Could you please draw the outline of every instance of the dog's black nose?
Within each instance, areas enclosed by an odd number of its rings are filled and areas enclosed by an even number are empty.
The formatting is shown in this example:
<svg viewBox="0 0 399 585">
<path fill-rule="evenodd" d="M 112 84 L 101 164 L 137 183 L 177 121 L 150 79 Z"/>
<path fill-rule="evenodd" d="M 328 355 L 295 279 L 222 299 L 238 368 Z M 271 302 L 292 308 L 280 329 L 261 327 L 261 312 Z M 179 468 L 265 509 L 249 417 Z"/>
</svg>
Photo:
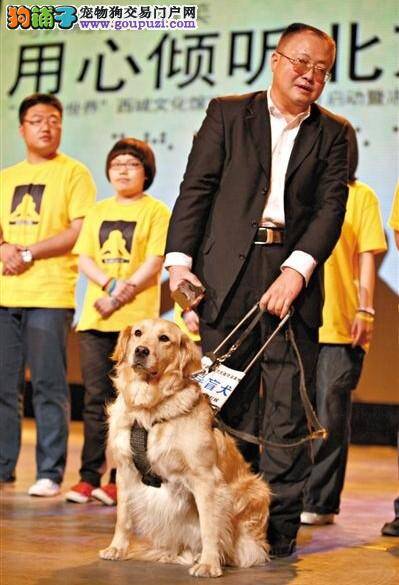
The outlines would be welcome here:
<svg viewBox="0 0 399 585">
<path fill-rule="evenodd" d="M 135 350 L 135 356 L 140 357 L 146 357 L 150 354 L 150 350 L 146 347 L 144 346 L 137 346 Z"/>
</svg>

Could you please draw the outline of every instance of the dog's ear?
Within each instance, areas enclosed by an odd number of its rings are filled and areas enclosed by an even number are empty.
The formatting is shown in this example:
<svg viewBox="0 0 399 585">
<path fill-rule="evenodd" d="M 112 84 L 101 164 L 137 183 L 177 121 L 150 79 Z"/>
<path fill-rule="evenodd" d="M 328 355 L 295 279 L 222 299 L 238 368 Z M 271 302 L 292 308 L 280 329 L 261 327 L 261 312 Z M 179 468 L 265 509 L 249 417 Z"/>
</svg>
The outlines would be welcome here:
<svg viewBox="0 0 399 585">
<path fill-rule="evenodd" d="M 126 355 L 127 347 L 131 334 L 132 327 L 129 326 L 120 332 L 115 349 L 111 357 L 118 365 L 124 361 Z"/>
<path fill-rule="evenodd" d="M 182 333 L 181 337 L 180 348 L 180 359 L 179 366 L 181 373 L 183 377 L 189 377 L 193 373 L 197 371 L 201 368 L 201 364 L 200 353 L 198 348 L 194 342 L 190 340 L 186 334 Z"/>
</svg>

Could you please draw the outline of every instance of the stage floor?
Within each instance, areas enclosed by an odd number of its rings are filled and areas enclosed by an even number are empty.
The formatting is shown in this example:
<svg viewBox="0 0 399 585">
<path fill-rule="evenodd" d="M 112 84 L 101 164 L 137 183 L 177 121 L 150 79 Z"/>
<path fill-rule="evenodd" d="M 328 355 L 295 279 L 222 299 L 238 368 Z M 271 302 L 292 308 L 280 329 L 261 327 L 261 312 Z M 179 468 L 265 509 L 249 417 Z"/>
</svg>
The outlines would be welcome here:
<svg viewBox="0 0 399 585">
<path fill-rule="evenodd" d="M 32 421 L 25 420 L 23 432 L 23 447 L 17 470 L 17 482 L 1 488 L 1 553 L 0 584 L 5 585 L 179 585 L 196 582 L 188 575 L 186 567 L 148 563 L 103 561 L 98 558 L 97 551 L 109 543 L 112 535 L 116 510 L 94 503 L 79 505 L 64 502 L 62 496 L 54 498 L 35 498 L 27 496 L 27 489 L 34 480 L 35 458 L 34 448 L 35 428 Z M 219 582 L 228 585 L 393 585 L 399 582 L 399 538 L 381 537 L 380 532 L 382 524 L 393 518 L 393 500 L 397 493 L 397 457 L 395 448 L 351 446 L 346 484 L 342 505 L 342 511 L 334 525 L 322 527 L 303 527 L 300 531 L 297 554 L 289 559 L 276 560 L 261 568 L 240 570 L 228 568 Z M 73 423 L 71 427 L 70 444 L 64 490 L 76 482 L 82 439 L 82 423 Z M 209 578 L 199 582 L 215 582 Z"/>
</svg>

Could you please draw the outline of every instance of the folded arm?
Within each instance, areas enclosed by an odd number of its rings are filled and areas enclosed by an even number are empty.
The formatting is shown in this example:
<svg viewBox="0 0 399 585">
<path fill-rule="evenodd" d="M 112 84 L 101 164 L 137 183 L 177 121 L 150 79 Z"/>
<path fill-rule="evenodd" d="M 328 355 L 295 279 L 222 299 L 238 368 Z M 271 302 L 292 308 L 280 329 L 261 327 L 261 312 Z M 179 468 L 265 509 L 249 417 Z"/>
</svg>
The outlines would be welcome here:
<svg viewBox="0 0 399 585">
<path fill-rule="evenodd" d="M 69 252 L 73 247 L 77 239 L 83 223 L 83 219 L 79 218 L 71 221 L 69 227 L 57 234 L 28 246 L 24 246 L 17 244 L 12 244 L 4 243 L 0 249 L 1 259 L 3 263 L 3 274 L 8 275 L 17 275 L 23 273 L 30 267 L 29 263 L 23 262 L 21 255 L 21 250 L 28 249 L 32 254 L 33 261 L 38 260 L 61 256 Z"/>
</svg>

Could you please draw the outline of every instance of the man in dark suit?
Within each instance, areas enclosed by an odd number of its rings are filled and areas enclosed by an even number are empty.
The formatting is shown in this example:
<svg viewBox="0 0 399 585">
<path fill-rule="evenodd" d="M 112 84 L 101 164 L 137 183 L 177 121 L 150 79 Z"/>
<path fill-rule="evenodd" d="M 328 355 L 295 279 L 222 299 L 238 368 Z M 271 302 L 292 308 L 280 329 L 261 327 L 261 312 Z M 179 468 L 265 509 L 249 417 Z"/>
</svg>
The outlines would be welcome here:
<svg viewBox="0 0 399 585">
<path fill-rule="evenodd" d="M 180 193 L 173 212 L 168 235 L 166 265 L 169 269 L 171 291 L 184 279 L 206 288 L 205 298 L 198 306 L 203 351 L 211 351 L 258 300 L 265 313 L 257 328 L 226 365 L 242 369 L 293 303 L 295 308 L 291 323 L 303 361 L 308 391 L 312 388 L 322 304 L 322 264 L 330 254 L 340 234 L 347 195 L 347 145 L 345 124 L 328 111 L 314 104 L 325 86 L 335 57 L 335 43 L 327 34 L 308 25 L 294 24 L 285 30 L 272 57 L 273 82 L 268 91 L 211 100 L 202 128 L 195 137 Z M 293 442 L 306 434 L 307 428 L 299 392 L 299 368 L 292 345 L 283 330 L 231 396 L 221 413 L 225 422 L 234 428 L 262 436 L 265 440 L 280 444 Z M 294 551 L 302 506 L 302 492 L 310 467 L 309 449 L 302 446 L 287 448 L 268 447 L 260 451 L 249 443 L 240 443 L 243 453 L 263 474 L 274 494 L 268 531 L 273 556 L 288 556 Z"/>
</svg>

